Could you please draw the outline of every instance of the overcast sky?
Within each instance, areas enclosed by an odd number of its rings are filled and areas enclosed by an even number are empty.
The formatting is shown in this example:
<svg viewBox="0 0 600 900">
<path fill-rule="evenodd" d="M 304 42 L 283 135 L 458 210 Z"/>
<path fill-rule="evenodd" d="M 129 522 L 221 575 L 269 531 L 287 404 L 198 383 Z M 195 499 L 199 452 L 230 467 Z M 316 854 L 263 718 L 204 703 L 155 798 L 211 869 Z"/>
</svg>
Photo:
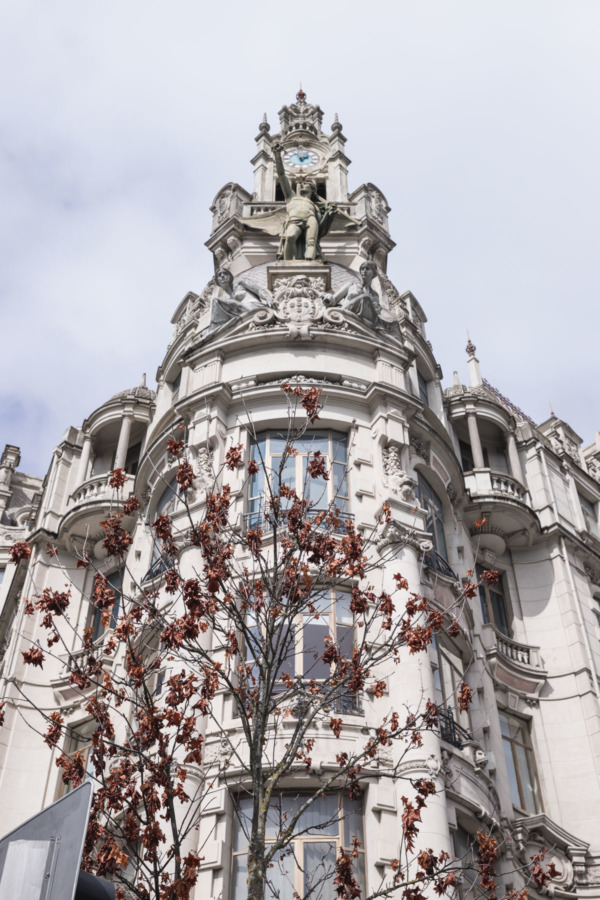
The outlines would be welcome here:
<svg viewBox="0 0 600 900">
<path fill-rule="evenodd" d="M 212 260 L 203 245 L 210 232 L 210 204 L 221 185 L 234 180 L 251 190 L 254 137 L 265 110 L 275 132 L 279 107 L 293 100 L 301 80 L 310 101 L 323 107 L 327 129 L 338 111 L 348 142 L 351 189 L 371 180 L 383 191 L 392 209 L 389 228 L 397 244 L 387 272 L 401 292 L 411 288 L 428 315 L 428 333 L 448 387 L 455 368 L 466 381 L 466 329 L 476 344 L 484 376 L 539 423 L 549 416 L 549 403 L 589 444 L 600 425 L 598 394 L 600 161 L 600 3 L 596 0 L 369 0 L 181 2 L 8 0 L 0 8 L 0 303 L 1 307 L 0 442 L 20 445 L 24 471 L 44 475 L 53 449 L 69 424 L 77 425 L 113 393 L 138 383 L 143 371 L 151 385 L 171 335 L 170 316 L 187 290 L 201 291 L 212 272 Z"/>
</svg>

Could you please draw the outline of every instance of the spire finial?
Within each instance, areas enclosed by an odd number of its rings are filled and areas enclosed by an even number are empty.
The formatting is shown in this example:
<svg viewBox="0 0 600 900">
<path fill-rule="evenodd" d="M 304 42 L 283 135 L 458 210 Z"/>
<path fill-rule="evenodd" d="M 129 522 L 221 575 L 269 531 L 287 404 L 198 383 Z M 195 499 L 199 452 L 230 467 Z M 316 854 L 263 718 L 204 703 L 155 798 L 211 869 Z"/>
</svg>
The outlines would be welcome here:
<svg viewBox="0 0 600 900">
<path fill-rule="evenodd" d="M 549 401 L 549 403 L 550 413 L 551 417 L 556 418 L 555 413 L 553 409 L 553 406 L 551 401 Z"/>
<path fill-rule="evenodd" d="M 337 132 L 341 132 L 342 128 L 342 126 L 340 122 L 339 123 L 339 118 L 338 113 L 335 113 L 334 117 L 334 121 L 332 125 L 332 131 Z"/>
<path fill-rule="evenodd" d="M 299 90 L 296 95 L 296 100 L 300 103 L 305 103 L 306 101 L 306 94 L 303 90 L 301 81 Z"/>
<path fill-rule="evenodd" d="M 470 358 L 474 357 L 476 352 L 476 347 L 473 343 L 470 338 L 469 331 L 467 331 L 468 342 L 465 349 Z"/>
<path fill-rule="evenodd" d="M 267 116 L 266 111 L 263 115 L 263 117 L 262 121 L 259 126 L 259 131 L 262 133 L 268 133 L 270 130 L 270 126 L 267 120 Z"/>
<path fill-rule="evenodd" d="M 144 389 L 147 385 L 146 384 L 146 373 L 143 373 L 142 376 L 139 387 L 143 387 Z"/>
</svg>

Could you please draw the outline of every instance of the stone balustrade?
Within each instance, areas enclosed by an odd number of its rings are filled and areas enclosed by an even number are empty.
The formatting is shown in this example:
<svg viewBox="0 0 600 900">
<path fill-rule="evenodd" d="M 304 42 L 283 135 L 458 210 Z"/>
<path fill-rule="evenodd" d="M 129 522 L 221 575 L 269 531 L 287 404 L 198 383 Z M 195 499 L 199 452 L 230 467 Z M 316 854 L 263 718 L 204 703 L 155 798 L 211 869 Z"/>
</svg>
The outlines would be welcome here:
<svg viewBox="0 0 600 900">
<path fill-rule="evenodd" d="M 528 493 L 518 480 L 506 473 L 495 472 L 490 469 L 484 468 L 465 473 L 465 486 L 473 498 L 490 496 L 508 500 L 513 500 L 530 506 Z"/>
<path fill-rule="evenodd" d="M 516 642 L 495 629 L 497 649 L 499 655 L 505 659 L 518 664 L 537 669 L 542 668 L 539 652 L 539 648 Z"/>
<path fill-rule="evenodd" d="M 108 503 L 118 498 L 127 498 L 133 490 L 134 477 L 130 475 L 126 476 L 126 481 L 122 489 L 118 494 L 108 483 L 109 477 L 109 473 L 103 473 L 87 480 L 83 483 L 74 491 L 69 499 L 69 508 L 92 502 Z"/>
</svg>

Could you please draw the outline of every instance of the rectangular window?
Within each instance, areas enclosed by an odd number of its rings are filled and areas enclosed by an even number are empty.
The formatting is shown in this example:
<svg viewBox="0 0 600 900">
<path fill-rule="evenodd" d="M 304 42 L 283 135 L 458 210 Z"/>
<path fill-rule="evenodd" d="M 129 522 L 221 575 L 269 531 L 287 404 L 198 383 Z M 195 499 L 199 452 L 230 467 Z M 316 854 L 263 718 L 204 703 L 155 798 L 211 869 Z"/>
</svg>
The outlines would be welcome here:
<svg viewBox="0 0 600 900">
<path fill-rule="evenodd" d="M 525 721 L 500 710 L 499 715 L 506 763 L 513 805 L 531 814 L 536 814 L 542 811 L 537 775 L 529 727 Z"/>
<path fill-rule="evenodd" d="M 484 624 L 493 624 L 497 630 L 506 636 L 510 638 L 510 631 L 508 622 L 507 605 L 503 583 L 502 577 L 498 584 L 492 585 L 488 584 L 482 579 L 483 571 L 483 566 L 477 565 L 476 570 L 477 578 L 481 583 L 479 587 L 479 591 L 483 620 Z"/>
<path fill-rule="evenodd" d="M 458 706 L 457 697 L 460 685 L 464 678 L 464 666 L 461 654 L 457 646 L 448 636 L 441 634 L 433 635 L 432 645 L 434 653 L 433 665 L 434 671 L 434 681 L 437 694 L 436 701 L 446 712 L 450 711 L 452 719 L 466 732 L 470 732 L 470 721 L 468 711 L 461 711 Z"/>
<path fill-rule="evenodd" d="M 272 867 L 268 870 L 265 891 L 265 900 L 294 900 L 295 895 L 310 896 L 312 900 L 329 900 L 335 893 L 335 875 L 334 864 L 340 848 L 351 851 L 353 837 L 360 839 L 359 856 L 354 862 L 355 876 L 362 890 L 361 896 L 366 896 L 365 862 L 362 805 L 360 801 L 351 801 L 337 792 L 318 797 L 299 818 L 294 830 L 293 852 L 283 851 L 275 856 Z M 235 812 L 231 900 L 243 900 L 247 895 L 247 854 L 252 814 L 252 797 L 238 798 Z M 283 794 L 276 798 L 271 805 L 267 819 L 266 838 L 269 844 L 287 825 L 291 818 L 309 797 L 301 794 L 289 795 Z"/>
<path fill-rule="evenodd" d="M 426 379 L 421 372 L 417 368 L 417 375 L 418 391 L 419 397 L 424 404 L 428 406 L 428 385 Z"/>
<path fill-rule="evenodd" d="M 307 431 L 294 445 L 297 456 L 286 454 L 287 440 L 284 435 L 274 432 L 263 432 L 258 435 L 251 451 L 251 457 L 258 463 L 259 471 L 251 476 L 249 484 L 249 494 L 247 527 L 259 526 L 265 528 L 269 521 L 265 519 L 265 471 L 269 478 L 271 491 L 275 494 L 283 483 L 311 502 L 313 513 L 334 506 L 342 513 L 349 512 L 349 493 L 347 469 L 347 438 L 345 434 L 332 431 Z M 329 476 L 327 480 L 321 477 L 313 478 L 307 472 L 308 465 L 317 450 L 326 460 L 325 466 Z"/>
<path fill-rule="evenodd" d="M 581 494 L 578 494 L 585 523 L 585 528 L 589 534 L 596 538 L 600 537 L 598 526 L 597 511 L 597 505 L 592 502 Z"/>
<path fill-rule="evenodd" d="M 0 567 L 0 586 L 3 582 L 5 573 L 5 569 L 4 567 Z"/>
<path fill-rule="evenodd" d="M 350 608 L 351 592 L 338 587 L 317 593 L 312 598 L 314 612 L 307 611 L 290 621 L 281 617 L 270 633 L 272 646 L 270 656 L 279 661 L 278 679 L 284 674 L 309 680 L 324 681 L 330 676 L 330 666 L 322 660 L 326 637 L 332 638 L 342 658 L 351 659 L 354 647 L 354 617 Z M 246 619 L 250 632 L 245 649 L 246 663 L 251 666 L 254 679 L 258 678 L 261 643 L 261 631 L 266 635 L 268 626 L 251 610 Z M 337 699 L 335 712 L 352 714 L 361 713 L 360 698 L 353 693 Z M 281 690 L 285 689 L 282 683 Z"/>
<path fill-rule="evenodd" d="M 83 781 L 92 781 L 94 776 L 94 768 L 91 761 L 92 741 L 92 736 L 97 726 L 96 720 L 90 720 L 74 726 L 67 729 L 67 737 L 63 753 L 72 758 L 76 752 L 81 752 L 86 773 Z M 65 785 L 60 777 L 57 793 L 58 797 L 63 796 L 73 790 L 72 785 Z"/>
</svg>

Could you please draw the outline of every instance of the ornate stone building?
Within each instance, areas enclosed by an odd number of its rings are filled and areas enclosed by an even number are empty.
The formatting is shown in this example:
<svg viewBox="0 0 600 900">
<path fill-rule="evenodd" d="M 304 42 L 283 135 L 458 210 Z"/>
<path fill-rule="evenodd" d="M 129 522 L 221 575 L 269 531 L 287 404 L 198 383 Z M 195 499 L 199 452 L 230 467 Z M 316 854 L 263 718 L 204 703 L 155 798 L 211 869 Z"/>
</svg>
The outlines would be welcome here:
<svg viewBox="0 0 600 900">
<path fill-rule="evenodd" d="M 0 465 L 1 551 L 27 534 L 34 554 L 17 566 L 0 562 L 6 573 L 0 594 L 1 688 L 7 700 L 6 726 L 0 732 L 0 804 L 3 833 L 57 798 L 59 778 L 53 753 L 27 728 L 20 713 L 22 686 L 46 711 L 59 707 L 86 747 L 90 722 L 60 663 L 39 673 L 23 668 L 20 650 L 40 626 L 24 618 L 17 599 L 63 585 L 67 569 L 75 591 L 87 589 L 85 569 L 76 569 L 76 554 L 86 541 L 114 586 L 123 584 L 119 561 L 103 556 L 98 525 L 110 509 L 109 469 L 125 468 L 128 490 L 144 500 L 127 561 L 132 583 L 160 589 L 164 567 L 148 523 L 168 508 L 176 521 L 180 510 L 163 486 L 173 475 L 164 440 L 180 423 L 184 427 L 198 476 L 194 502 L 200 510 L 203 492 L 229 445 L 248 442 L 244 425 L 251 418 L 268 460 L 276 453 L 276 432 L 287 416 L 280 386 L 285 381 L 322 387 L 327 398 L 316 435 L 328 460 L 341 466 L 335 487 L 360 530 L 369 533 L 384 500 L 391 505 L 392 520 L 378 537 L 380 549 L 399 546 L 394 568 L 442 610 L 452 607 L 467 573 L 493 567 L 501 573 L 498 585 L 483 586 L 463 611 L 459 638 L 439 637 L 427 657 L 402 666 L 402 677 L 389 678 L 390 699 L 397 705 L 416 703 L 423 694 L 434 697 L 442 710 L 441 727 L 408 755 L 405 771 L 434 777 L 439 790 L 425 816 L 421 843 L 460 856 L 479 827 L 497 827 L 506 838 L 500 890 L 519 885 L 512 873 L 540 847 L 548 847 L 562 874 L 552 889 L 558 897 L 600 897 L 600 436 L 587 448 L 568 425 L 554 416 L 538 426 L 481 377 L 475 347 L 468 342 L 470 384 L 442 388 L 442 374 L 426 335 L 426 315 L 411 291 L 400 292 L 385 275 L 392 248 L 385 195 L 371 182 L 349 192 L 346 140 L 337 117 L 326 134 L 321 110 L 299 92 L 296 102 L 281 109 L 279 133 L 273 136 L 265 116 L 257 135 L 252 191 L 230 182 L 214 198 L 212 232 L 206 244 L 215 261 L 215 275 L 200 293 L 189 292 L 173 312 L 173 336 L 158 370 L 156 394 L 143 385 L 113 397 L 76 428 L 70 428 L 55 452 L 45 482 L 17 473 L 18 449 L 7 446 Z M 235 833 L 231 794 L 223 787 L 199 827 L 205 860 L 195 896 L 238 900 L 243 894 L 243 849 Z M 364 836 L 364 882 L 369 893 L 398 852 L 400 786 L 373 776 L 357 813 Z M 236 721 L 226 697 L 220 697 L 223 732 L 206 733 L 207 759 L 223 753 L 222 738 L 235 733 Z M 236 513 L 241 517 L 261 516 L 261 491 L 235 490 Z M 370 720 L 367 704 L 343 714 L 349 738 Z M 475 695 L 468 714 L 457 709 L 456 687 L 465 678 Z M 106 635 L 83 601 L 78 624 L 96 628 L 98 641 Z M 282 898 L 303 887 L 291 860 Z M 317 742 L 315 758 L 326 766 L 332 749 L 324 739 Z M 295 854 L 307 864 L 315 847 L 307 839 Z M 48 540 L 59 546 L 59 564 L 45 553 Z"/>
</svg>

